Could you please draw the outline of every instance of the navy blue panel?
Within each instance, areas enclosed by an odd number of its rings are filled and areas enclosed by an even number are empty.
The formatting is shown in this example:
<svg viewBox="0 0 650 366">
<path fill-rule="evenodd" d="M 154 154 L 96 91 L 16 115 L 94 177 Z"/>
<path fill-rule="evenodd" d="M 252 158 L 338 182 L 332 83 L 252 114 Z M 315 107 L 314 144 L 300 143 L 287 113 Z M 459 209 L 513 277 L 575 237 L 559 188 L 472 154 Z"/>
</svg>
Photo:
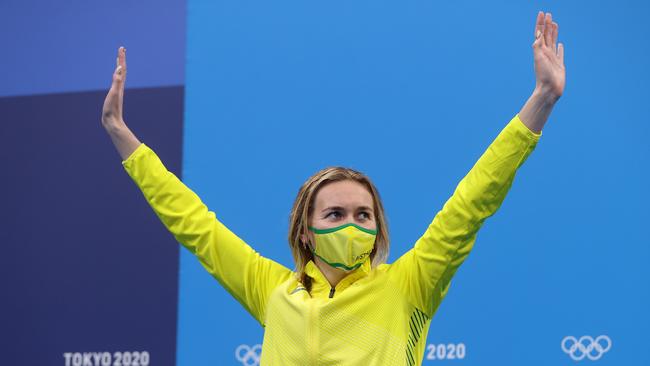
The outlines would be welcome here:
<svg viewBox="0 0 650 366">
<path fill-rule="evenodd" d="M 186 0 L 95 1 L 69 0 L 63 2 L 40 0 L 1 0 L 0 5 L 0 43 L 2 47 L 0 86 L 0 96 L 35 94 L 103 89 L 109 85 L 111 73 L 114 67 L 117 46 L 125 45 L 129 52 L 129 87 L 145 87 L 169 85 L 182 85 L 184 81 Z"/>
<path fill-rule="evenodd" d="M 122 167 L 120 158 L 100 124 L 100 113 L 105 91 L 23 97 L 0 98 L 3 122 L 0 126 L 0 156 L 3 163 L 1 189 L 3 195 L 0 238 L 4 249 L 0 259 L 0 284 L 3 299 L 0 303 L 0 343 L 2 347 L 2 365 L 65 365 L 65 352 L 111 352 L 149 352 L 151 365 L 172 365 L 175 355 L 177 297 L 178 245 L 151 211 L 141 194 Z M 127 90 L 125 113 L 135 133 L 147 137 L 143 140 L 155 149 L 171 170 L 179 175 L 181 167 L 181 139 L 184 90 L 181 86 L 151 89 Z"/>
</svg>

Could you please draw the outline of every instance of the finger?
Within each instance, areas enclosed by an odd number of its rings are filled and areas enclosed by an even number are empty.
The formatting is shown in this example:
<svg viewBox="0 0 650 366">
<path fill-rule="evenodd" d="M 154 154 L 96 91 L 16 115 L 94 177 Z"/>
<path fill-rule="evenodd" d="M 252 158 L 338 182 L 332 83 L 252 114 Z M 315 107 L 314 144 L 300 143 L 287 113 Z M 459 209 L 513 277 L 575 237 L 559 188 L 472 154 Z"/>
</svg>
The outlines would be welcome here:
<svg viewBox="0 0 650 366">
<path fill-rule="evenodd" d="M 555 50 L 557 49 L 557 42 L 559 29 L 559 25 L 555 22 L 553 22 L 552 25 L 553 29 L 552 30 L 552 49 Z"/>
<path fill-rule="evenodd" d="M 543 44 L 543 37 L 544 17 L 544 13 L 540 11 L 538 14 L 535 27 L 535 39 L 532 45 L 533 49 L 538 48 Z"/>
<path fill-rule="evenodd" d="M 564 65 L 564 47 L 563 43 L 559 43 L 558 48 L 558 56 L 562 65 Z"/>
<path fill-rule="evenodd" d="M 551 46 L 552 38 L 552 33 L 553 29 L 552 22 L 552 14 L 549 12 L 548 14 L 547 12 L 544 21 L 544 43 L 545 45 L 550 47 Z"/>
<path fill-rule="evenodd" d="M 541 35 L 543 31 L 544 25 L 544 13 L 541 11 L 539 11 L 537 17 L 535 27 L 535 31 L 534 33 L 535 39 L 538 39 Z"/>
</svg>

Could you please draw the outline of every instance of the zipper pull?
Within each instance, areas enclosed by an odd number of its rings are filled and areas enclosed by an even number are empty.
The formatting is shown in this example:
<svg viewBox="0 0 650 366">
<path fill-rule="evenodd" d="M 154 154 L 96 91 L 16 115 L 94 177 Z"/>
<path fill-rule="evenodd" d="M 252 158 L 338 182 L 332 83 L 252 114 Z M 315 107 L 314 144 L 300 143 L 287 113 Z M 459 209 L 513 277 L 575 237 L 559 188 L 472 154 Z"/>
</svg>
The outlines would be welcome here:
<svg viewBox="0 0 650 366">
<path fill-rule="evenodd" d="M 331 289 L 329 293 L 329 298 L 333 298 L 335 291 L 335 287 L 331 287 Z"/>
</svg>

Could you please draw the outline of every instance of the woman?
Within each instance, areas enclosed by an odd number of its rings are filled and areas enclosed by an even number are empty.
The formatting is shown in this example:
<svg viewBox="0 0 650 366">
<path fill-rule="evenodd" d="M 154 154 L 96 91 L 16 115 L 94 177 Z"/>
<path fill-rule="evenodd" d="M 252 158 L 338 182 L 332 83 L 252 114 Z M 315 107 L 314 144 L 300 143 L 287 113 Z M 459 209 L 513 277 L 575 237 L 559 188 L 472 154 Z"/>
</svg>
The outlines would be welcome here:
<svg viewBox="0 0 650 366">
<path fill-rule="evenodd" d="M 196 255 L 203 265 L 265 328 L 262 357 L 262 365 L 342 364 L 347 365 L 417 365 L 422 361 L 430 320 L 449 289 L 451 278 L 470 252 L 482 223 L 498 209 L 513 181 L 517 169 L 535 148 L 552 108 L 563 92 L 565 81 L 562 44 L 557 45 L 558 27 L 549 13 L 538 12 L 533 47 L 536 82 L 534 91 L 519 113 L 511 120 L 465 177 L 414 247 L 392 264 L 385 264 L 389 245 L 383 209 L 377 190 L 366 176 L 353 170 L 339 167 L 324 169 L 307 180 L 300 189 L 291 213 L 289 239 L 296 266 L 294 271 L 261 256 L 224 226 L 196 195 L 165 168 L 154 152 L 135 138 L 122 119 L 122 104 L 126 71 L 125 49 L 120 47 L 112 85 L 104 103 L 102 122 L 122 158 L 125 169 L 140 188 L 152 208 L 180 243 Z"/>
</svg>

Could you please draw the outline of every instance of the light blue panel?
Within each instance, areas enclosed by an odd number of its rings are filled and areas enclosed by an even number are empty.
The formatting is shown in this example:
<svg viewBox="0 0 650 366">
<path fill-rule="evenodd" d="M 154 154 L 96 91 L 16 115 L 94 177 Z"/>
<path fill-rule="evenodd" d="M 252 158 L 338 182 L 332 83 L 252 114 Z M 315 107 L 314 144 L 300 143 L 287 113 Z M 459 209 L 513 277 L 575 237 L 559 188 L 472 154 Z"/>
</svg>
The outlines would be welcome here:
<svg viewBox="0 0 650 366">
<path fill-rule="evenodd" d="M 1 0 L 0 5 L 0 42 L 2 49 L 0 60 L 0 97 L 8 96 L 108 89 L 110 83 L 118 47 L 123 45 L 127 48 L 129 73 L 127 87 L 132 88 L 178 85 L 184 84 L 184 65 L 186 18 L 186 0 L 123 0 L 101 1 L 68 0 L 64 1 L 41 0 Z"/>
<path fill-rule="evenodd" d="M 486 223 L 478 237 L 475 250 L 456 277 L 452 289 L 433 320 L 428 343 L 466 346 L 464 360 L 426 360 L 424 364 L 574 365 L 559 345 L 565 336 L 607 335 L 614 345 L 597 363 L 604 365 L 641 365 L 650 362 L 643 340 L 649 326 L 650 290 L 646 264 L 650 258 L 646 231 L 648 196 L 648 66 L 650 25 L 645 19 L 650 7 L 646 2 L 612 1 L 589 2 L 373 1 L 294 2 L 189 0 L 184 179 L 232 230 L 263 254 L 288 266 L 293 266 L 286 238 L 289 210 L 301 183 L 314 172 L 328 165 L 348 165 L 370 174 L 383 195 L 390 222 L 392 242 L 391 263 L 413 245 L 459 182 L 497 134 L 525 102 L 534 86 L 531 46 L 537 10 L 551 10 L 560 25 L 560 38 L 566 44 L 567 88 L 544 131 L 538 147 L 520 171 L 511 192 L 498 213 Z M 239 365 L 233 352 L 240 345 L 262 343 L 263 330 L 201 267 L 186 251 L 182 254 L 180 284 L 178 365 Z"/>
</svg>

